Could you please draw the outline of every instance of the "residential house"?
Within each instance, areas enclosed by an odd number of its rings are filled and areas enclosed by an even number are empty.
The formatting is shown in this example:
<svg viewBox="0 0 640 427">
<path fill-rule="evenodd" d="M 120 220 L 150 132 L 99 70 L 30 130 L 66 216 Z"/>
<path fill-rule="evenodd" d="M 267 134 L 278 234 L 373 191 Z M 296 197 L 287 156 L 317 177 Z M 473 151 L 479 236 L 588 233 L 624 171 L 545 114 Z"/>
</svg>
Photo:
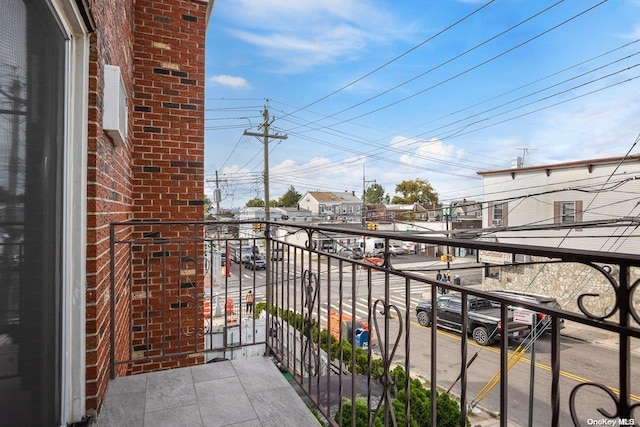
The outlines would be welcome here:
<svg viewBox="0 0 640 427">
<path fill-rule="evenodd" d="M 304 194 L 300 199 L 298 204 L 300 208 L 309 210 L 315 216 L 319 217 L 323 221 L 331 221 L 338 220 L 352 222 L 361 221 L 362 205 L 362 200 L 355 195 L 355 192 L 329 192 L 311 191 Z"/>
<path fill-rule="evenodd" d="M 69 425 L 100 409 L 110 377 L 110 351 L 128 352 L 128 336 L 110 336 L 110 306 L 118 310 L 129 299 L 110 300 L 110 223 L 129 220 L 203 220 L 204 140 L 205 34 L 213 0 L 5 0 L 0 7 L 3 18 L 0 28 L 0 127 L 0 179 L 2 250 L 0 293 L 0 407 L 6 425 Z M 170 360 L 156 370 L 198 361 L 194 360 Z M 133 332 L 142 329 L 136 320 L 118 315 L 118 322 L 132 322 Z M 122 250 L 115 256 L 120 262 L 130 256 Z M 135 372 L 143 372 L 149 367 L 141 362 Z"/>
<path fill-rule="evenodd" d="M 632 253 L 640 251 L 640 242 L 628 236 L 637 232 L 619 224 L 625 220 L 638 215 L 637 198 L 630 196 L 640 191 L 640 155 L 623 158 L 606 158 L 492 171 L 477 172 L 483 179 L 485 205 L 483 226 L 496 230 L 490 235 L 498 241 L 506 243 L 523 243 L 535 245 Z"/>
<path fill-rule="evenodd" d="M 478 172 L 483 178 L 484 203 L 482 239 L 508 243 L 634 254 L 640 252 L 640 233 L 637 229 L 638 199 L 640 192 L 640 155 L 623 157 L 603 158 L 544 165 Z M 504 287 L 548 294 L 571 301 L 571 308 L 575 308 L 573 291 L 601 294 L 601 299 L 587 298 L 585 302 L 592 302 L 602 312 L 615 299 L 609 284 L 594 280 L 583 271 L 584 281 L 578 284 L 571 277 L 585 268 L 579 264 L 569 268 L 546 263 L 544 268 L 536 266 L 509 269 L 489 267 L 486 273 L 488 287 Z M 496 254 L 481 253 L 480 259 L 489 265 L 509 264 L 514 260 L 509 256 L 501 258 Z M 517 256 L 515 261 L 522 262 L 535 261 L 526 256 Z"/>
</svg>

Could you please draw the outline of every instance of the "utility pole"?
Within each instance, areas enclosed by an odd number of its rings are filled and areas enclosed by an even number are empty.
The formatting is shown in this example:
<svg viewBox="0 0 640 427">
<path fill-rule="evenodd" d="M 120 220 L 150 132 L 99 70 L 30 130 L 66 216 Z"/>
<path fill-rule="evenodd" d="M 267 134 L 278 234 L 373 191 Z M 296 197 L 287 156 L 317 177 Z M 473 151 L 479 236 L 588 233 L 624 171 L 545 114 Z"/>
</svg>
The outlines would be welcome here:
<svg viewBox="0 0 640 427">
<path fill-rule="evenodd" d="M 265 107 L 263 114 L 264 122 L 260 125 L 259 129 L 262 128 L 263 132 L 261 133 L 250 132 L 245 130 L 244 135 L 248 136 L 263 137 L 264 153 L 264 187 L 265 209 L 265 221 L 270 221 L 269 190 L 269 167 L 268 148 L 269 138 L 282 140 L 287 139 L 287 135 L 269 134 L 269 127 L 273 120 L 272 118 L 270 122 L 268 109 Z"/>
<path fill-rule="evenodd" d="M 220 180 L 218 175 L 218 171 L 216 169 L 215 175 L 215 179 L 209 178 L 206 179 L 205 182 L 213 182 L 215 183 L 215 187 L 213 195 L 213 202 L 215 202 L 216 208 L 216 216 L 220 216 L 220 204 L 222 199 L 221 195 L 220 184 Z M 222 182 L 227 182 L 223 178 Z"/>
<path fill-rule="evenodd" d="M 218 172 L 216 169 L 215 176 L 215 180 L 216 188 L 214 192 L 214 199 L 216 203 L 216 216 L 219 216 L 220 212 L 220 203 L 221 195 L 219 187 L 219 183 Z"/>
<path fill-rule="evenodd" d="M 368 183 L 376 183 L 376 181 L 374 180 L 365 181 L 365 165 L 363 162 L 363 193 L 362 199 L 361 220 L 361 225 L 364 230 L 365 226 L 365 218 L 366 196 L 366 187 Z"/>
<path fill-rule="evenodd" d="M 20 156 L 19 152 L 21 140 L 20 134 L 21 123 L 24 119 L 19 116 L 26 116 L 26 112 L 22 107 L 26 106 L 26 101 L 20 96 L 23 89 L 22 83 L 16 76 L 13 80 L 8 92 L 0 88 L 0 95 L 3 95 L 8 100 L 12 102 L 12 109 L 8 110 L 1 109 L 0 112 L 11 116 L 11 144 L 8 167 L 8 192 L 11 198 L 11 202 L 6 210 L 7 214 L 4 220 L 10 223 L 17 220 L 17 216 L 15 203 L 16 197 L 19 192 Z"/>
<path fill-rule="evenodd" d="M 278 139 L 282 140 L 287 139 L 287 135 L 269 135 L 269 127 L 273 120 L 270 121 L 268 109 L 266 105 L 263 114 L 264 122 L 260 125 L 259 130 L 262 126 L 263 134 L 246 131 L 245 129 L 244 135 L 250 136 L 263 137 L 264 155 L 264 187 L 265 209 L 265 221 L 270 221 L 269 190 L 269 167 L 268 148 L 269 138 Z M 273 286 L 271 274 L 271 250 L 270 230 L 267 223 L 264 233 L 265 241 L 265 249 L 267 260 L 265 271 L 266 279 L 266 299 L 267 307 L 271 307 L 273 298 Z M 269 331 L 271 319 L 267 313 L 266 324 L 266 331 Z"/>
</svg>

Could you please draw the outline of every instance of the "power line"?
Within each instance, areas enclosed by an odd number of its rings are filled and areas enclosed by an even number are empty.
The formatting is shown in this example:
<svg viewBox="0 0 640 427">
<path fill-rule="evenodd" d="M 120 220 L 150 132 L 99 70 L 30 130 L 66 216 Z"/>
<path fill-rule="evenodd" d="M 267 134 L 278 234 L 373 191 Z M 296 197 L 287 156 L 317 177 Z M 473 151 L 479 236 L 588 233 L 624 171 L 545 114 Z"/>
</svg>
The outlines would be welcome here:
<svg viewBox="0 0 640 427">
<path fill-rule="evenodd" d="M 453 28 L 479 12 L 494 2 L 496 0 L 491 0 L 486 3 L 438 32 L 424 40 L 417 45 L 388 61 L 362 76 L 353 81 L 314 101 L 298 109 L 290 114 L 293 114 L 306 109 L 318 103 L 323 101 L 374 74 L 384 68 L 400 59 L 425 44 L 429 42 Z"/>
<path fill-rule="evenodd" d="M 322 119 L 312 123 L 312 125 L 327 118 L 332 118 L 340 114 L 344 113 L 398 89 L 448 64 L 468 54 L 513 30 L 535 18 L 552 9 L 563 2 L 565 0 L 560 0 L 539 12 L 500 32 L 478 44 L 429 69 L 407 80 L 373 96 L 351 106 L 325 117 Z M 355 117 L 360 119 L 361 116 Z M 341 124 L 342 122 L 336 123 Z"/>
<path fill-rule="evenodd" d="M 491 62 L 506 55 L 566 24 L 576 19 L 589 12 L 608 1 L 609 0 L 602 0 L 597 4 L 590 7 L 577 14 L 526 40 L 515 45 L 508 49 L 454 75 L 424 89 L 402 98 L 393 102 L 377 108 L 361 114 L 341 121 L 331 126 L 334 126 L 349 122 L 375 113 L 399 104 L 454 80 Z"/>
</svg>

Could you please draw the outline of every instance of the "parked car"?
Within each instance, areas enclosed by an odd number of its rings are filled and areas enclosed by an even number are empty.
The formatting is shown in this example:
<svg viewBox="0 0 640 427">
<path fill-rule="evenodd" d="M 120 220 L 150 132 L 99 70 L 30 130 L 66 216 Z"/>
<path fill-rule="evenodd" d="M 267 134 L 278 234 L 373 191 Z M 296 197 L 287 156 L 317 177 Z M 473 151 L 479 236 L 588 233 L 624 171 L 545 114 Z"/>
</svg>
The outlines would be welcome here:
<svg viewBox="0 0 640 427">
<path fill-rule="evenodd" d="M 275 249 L 271 249 L 271 260 L 278 261 L 282 260 L 283 258 L 283 251 L 281 248 L 277 248 Z"/>
<path fill-rule="evenodd" d="M 552 308 L 560 309 L 561 306 L 556 299 L 550 296 L 541 294 L 529 293 L 512 290 L 491 290 L 490 293 L 506 297 L 543 305 Z M 538 321 L 545 323 L 547 332 L 551 330 L 551 326 L 550 317 L 542 313 L 538 313 Z M 564 328 L 564 319 L 560 319 L 560 329 Z"/>
<path fill-rule="evenodd" d="M 361 247 L 343 247 L 343 248 L 339 250 L 337 254 L 342 257 L 351 259 L 355 260 L 359 260 L 363 258 L 364 253 Z"/>
<path fill-rule="evenodd" d="M 493 301 L 473 296 L 467 296 L 467 329 L 477 344 L 482 345 L 492 344 L 497 339 L 501 339 L 503 329 L 501 323 L 501 309 Z M 436 303 L 437 326 L 458 332 L 462 331 L 462 298 L 457 295 L 443 295 L 438 297 Z M 508 327 L 508 339 L 517 339 L 525 337 L 529 331 L 529 326 L 522 323 L 513 322 L 513 314 L 511 310 L 508 315 L 509 322 Z M 423 326 L 431 326 L 432 301 L 421 301 L 416 307 L 416 315 L 419 323 Z"/>
<path fill-rule="evenodd" d="M 390 246 L 389 244 L 389 251 L 392 256 L 404 255 L 405 251 L 400 245 L 395 244 L 391 244 Z"/>
<path fill-rule="evenodd" d="M 266 261 L 262 256 L 258 255 L 250 255 L 245 257 L 243 261 L 244 267 L 250 269 L 254 270 L 261 269 L 266 269 Z"/>
</svg>

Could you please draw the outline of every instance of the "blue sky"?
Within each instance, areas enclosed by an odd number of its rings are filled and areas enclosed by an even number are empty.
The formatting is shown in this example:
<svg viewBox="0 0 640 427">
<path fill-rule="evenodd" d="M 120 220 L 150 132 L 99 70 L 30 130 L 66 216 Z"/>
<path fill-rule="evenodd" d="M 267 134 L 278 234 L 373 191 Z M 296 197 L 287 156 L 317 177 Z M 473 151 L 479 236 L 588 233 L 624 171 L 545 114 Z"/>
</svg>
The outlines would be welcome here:
<svg viewBox="0 0 640 427">
<path fill-rule="evenodd" d="M 244 131 L 258 132 L 265 106 L 274 120 L 269 129 L 288 138 L 269 142 L 270 199 L 277 199 L 292 185 L 299 191 L 346 191 L 362 194 L 363 180 L 380 184 L 392 197 L 399 182 L 419 178 L 429 181 L 443 202 L 459 199 L 483 200 L 482 182 L 476 171 L 509 168 L 516 157 L 524 156 L 524 166 L 640 153 L 634 142 L 640 132 L 640 0 L 498 0 L 494 1 L 456 0 L 375 1 L 365 0 L 217 0 L 208 28 L 206 56 L 205 191 L 211 195 L 217 170 L 223 208 L 241 208 L 250 198 L 263 197 L 263 140 L 243 135 Z"/>
</svg>

